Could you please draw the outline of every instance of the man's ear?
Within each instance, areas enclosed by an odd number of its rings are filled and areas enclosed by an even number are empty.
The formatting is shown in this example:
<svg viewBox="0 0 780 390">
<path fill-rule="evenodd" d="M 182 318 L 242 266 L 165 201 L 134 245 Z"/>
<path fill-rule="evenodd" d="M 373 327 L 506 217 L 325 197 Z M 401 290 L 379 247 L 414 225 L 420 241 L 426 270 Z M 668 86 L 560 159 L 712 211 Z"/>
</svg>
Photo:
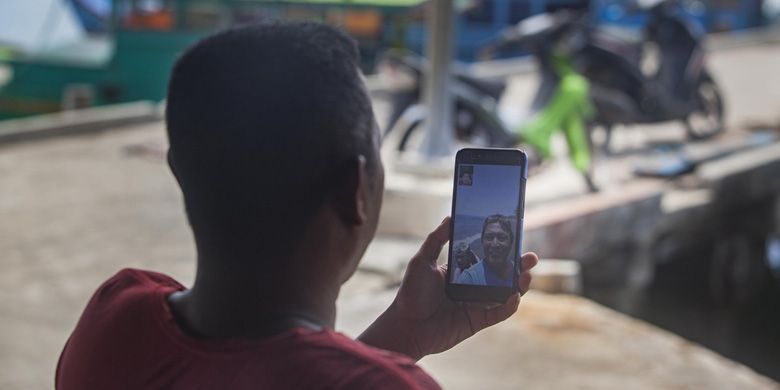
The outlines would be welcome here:
<svg viewBox="0 0 780 390">
<path fill-rule="evenodd" d="M 353 225 L 360 225 L 365 224 L 368 220 L 368 206 L 370 191 L 370 186 L 365 156 L 359 155 L 345 163 L 336 180 L 332 201 L 335 209 L 341 218 L 346 224 Z"/>
</svg>

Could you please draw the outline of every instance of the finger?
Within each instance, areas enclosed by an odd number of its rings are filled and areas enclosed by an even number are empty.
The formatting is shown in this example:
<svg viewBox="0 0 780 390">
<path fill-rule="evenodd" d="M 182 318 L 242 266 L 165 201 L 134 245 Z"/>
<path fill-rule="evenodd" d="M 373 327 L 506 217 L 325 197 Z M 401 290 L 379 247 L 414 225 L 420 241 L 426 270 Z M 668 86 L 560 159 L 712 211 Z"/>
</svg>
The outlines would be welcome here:
<svg viewBox="0 0 780 390">
<path fill-rule="evenodd" d="M 412 260 L 413 262 L 420 261 L 427 263 L 430 265 L 435 265 L 438 257 L 444 245 L 449 239 L 451 223 L 450 217 L 446 217 L 436 229 L 428 235 L 426 239 L 422 244 L 419 250 Z"/>
<path fill-rule="evenodd" d="M 532 281 L 532 275 L 528 272 L 522 272 L 518 277 L 518 288 L 520 295 L 523 295 L 529 290 L 531 281 Z"/>
<path fill-rule="evenodd" d="M 522 255 L 521 260 L 521 272 L 525 272 L 531 269 L 537 265 L 539 261 L 538 256 L 533 252 L 529 252 Z"/>
<path fill-rule="evenodd" d="M 483 307 L 470 306 L 469 313 L 472 320 L 473 329 L 475 333 L 485 328 L 489 327 L 505 320 L 517 311 L 520 298 L 518 294 L 512 294 L 506 302 L 497 306 L 487 309 Z"/>
</svg>

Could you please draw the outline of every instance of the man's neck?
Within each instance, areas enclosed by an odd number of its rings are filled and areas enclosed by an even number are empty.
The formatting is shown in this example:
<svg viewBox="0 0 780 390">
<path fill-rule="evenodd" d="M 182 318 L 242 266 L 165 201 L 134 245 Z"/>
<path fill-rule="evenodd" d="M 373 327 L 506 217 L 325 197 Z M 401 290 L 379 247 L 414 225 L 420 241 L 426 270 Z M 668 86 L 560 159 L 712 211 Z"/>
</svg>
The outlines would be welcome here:
<svg viewBox="0 0 780 390">
<path fill-rule="evenodd" d="M 497 262 L 490 261 L 486 261 L 486 265 L 498 276 L 503 279 L 507 279 L 511 274 L 513 270 L 512 263 L 504 261 Z"/>
<path fill-rule="evenodd" d="M 335 303 L 339 290 L 338 285 L 334 287 L 306 284 L 288 287 L 284 290 L 271 287 L 260 278 L 254 280 L 246 275 L 225 275 L 205 274 L 200 270 L 192 289 L 173 294 L 168 299 L 176 321 L 184 331 L 195 337 L 204 338 L 222 338 L 255 339 L 273 336 L 295 327 L 317 329 L 334 326 L 336 310 Z"/>
</svg>

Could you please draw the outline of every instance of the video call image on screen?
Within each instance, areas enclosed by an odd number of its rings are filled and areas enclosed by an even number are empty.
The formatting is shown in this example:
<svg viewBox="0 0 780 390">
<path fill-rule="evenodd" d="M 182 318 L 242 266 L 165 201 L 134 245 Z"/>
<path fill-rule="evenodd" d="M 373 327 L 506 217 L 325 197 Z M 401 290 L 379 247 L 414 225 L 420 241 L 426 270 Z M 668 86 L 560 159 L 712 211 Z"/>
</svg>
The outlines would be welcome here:
<svg viewBox="0 0 780 390">
<path fill-rule="evenodd" d="M 520 196 L 519 192 L 522 170 L 521 166 L 502 165 L 460 164 L 458 168 L 456 201 L 453 222 L 453 234 L 451 282 L 456 284 L 502 286 L 511 287 L 513 283 L 514 263 L 520 248 L 516 230 Z"/>
</svg>

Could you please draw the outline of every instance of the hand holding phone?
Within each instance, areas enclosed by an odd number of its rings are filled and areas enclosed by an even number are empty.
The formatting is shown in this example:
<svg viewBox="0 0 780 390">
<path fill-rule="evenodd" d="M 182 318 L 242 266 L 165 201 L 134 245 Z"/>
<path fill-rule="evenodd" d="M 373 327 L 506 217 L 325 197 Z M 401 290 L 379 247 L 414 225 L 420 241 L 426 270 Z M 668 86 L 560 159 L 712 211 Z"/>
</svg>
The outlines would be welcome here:
<svg viewBox="0 0 780 390">
<path fill-rule="evenodd" d="M 520 298 L 518 292 L 526 292 L 531 280 L 530 269 L 538 263 L 536 254 L 528 253 L 520 257 L 525 181 L 527 174 L 527 157 L 519 150 L 495 149 L 463 149 L 457 154 L 452 218 L 446 218 L 427 238 L 409 264 L 397 295 L 390 307 L 358 338 L 362 341 L 377 347 L 402 353 L 416 360 L 426 355 L 445 351 L 483 329 L 505 320 L 517 310 Z M 437 266 L 437 259 L 444 245 L 450 241 L 448 266 Z M 468 301 L 492 301 L 500 304 L 472 303 Z M 492 267 L 479 270 L 474 267 Z"/>
<path fill-rule="evenodd" d="M 439 226 L 431 232 L 409 263 L 399 290 L 392 304 L 358 339 L 372 346 L 405 354 L 416 360 L 426 355 L 442 352 L 458 344 L 481 330 L 503 321 L 516 312 L 520 299 L 519 294 L 513 294 L 502 304 L 456 302 L 446 297 L 444 287 L 447 279 L 448 269 L 445 265 L 437 266 L 437 259 L 448 240 L 452 229 L 452 219 L 446 218 Z M 539 261 L 534 253 L 526 253 L 521 258 L 518 265 L 521 272 L 517 279 L 518 290 L 527 291 L 531 281 L 530 271 Z"/>
</svg>

